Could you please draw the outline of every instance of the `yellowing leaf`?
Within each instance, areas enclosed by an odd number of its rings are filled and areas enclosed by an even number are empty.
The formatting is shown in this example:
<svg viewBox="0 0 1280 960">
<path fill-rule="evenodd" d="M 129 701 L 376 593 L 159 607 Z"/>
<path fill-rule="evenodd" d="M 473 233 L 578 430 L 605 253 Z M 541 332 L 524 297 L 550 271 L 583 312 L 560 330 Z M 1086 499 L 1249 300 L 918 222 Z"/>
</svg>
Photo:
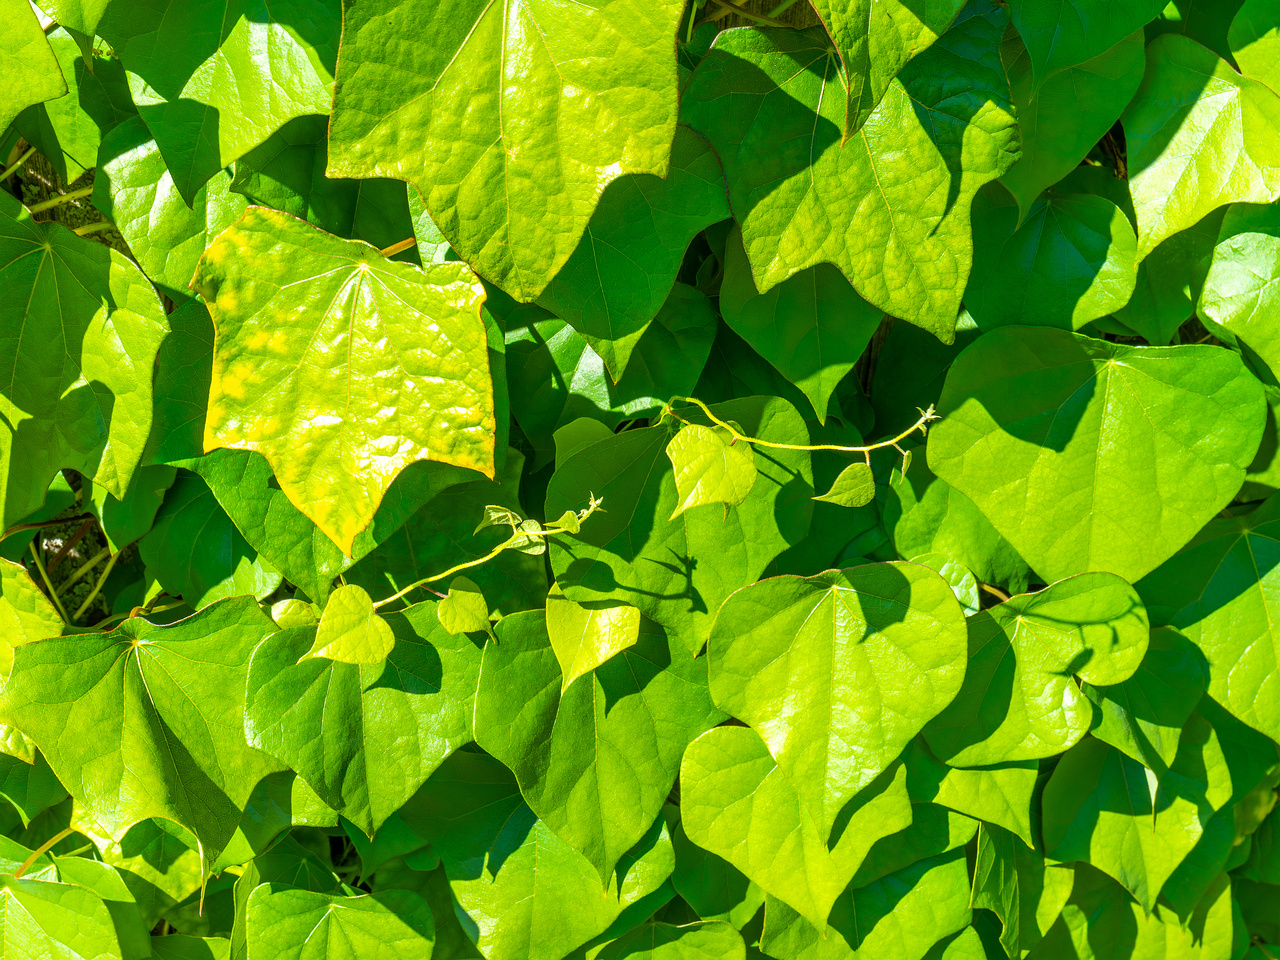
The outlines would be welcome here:
<svg viewBox="0 0 1280 960">
<path fill-rule="evenodd" d="M 562 690 L 566 690 L 574 680 L 599 666 L 621 651 L 634 645 L 639 637 L 641 615 L 638 609 L 625 603 L 607 602 L 586 607 L 567 599 L 556 585 L 548 596 L 546 610 L 546 625 L 551 644 L 562 673 Z"/>
<path fill-rule="evenodd" d="M 204 253 L 191 284 L 207 301 L 216 332 L 205 446 L 257 450 L 269 460 L 280 487 L 294 505 L 350 556 L 355 537 L 369 525 L 392 479 L 412 462 L 431 459 L 494 474 L 494 409 L 485 330 L 479 313 L 484 294 L 476 277 L 461 263 L 432 264 L 424 268 L 387 260 L 363 242 L 342 240 L 277 211 L 252 206 Z"/>
<path fill-rule="evenodd" d="M 480 272 L 519 300 L 534 300 L 573 252 L 605 186 L 625 172 L 666 176 L 677 113 L 675 30 L 684 6 L 682 0 L 556 0 L 445 4 L 437 0 L 375 0 L 347 6 L 330 134 L 329 177 L 393 176 L 411 182 L 423 197 L 431 217 L 454 249 Z"/>
<path fill-rule="evenodd" d="M 321 657 L 342 663 L 375 665 L 384 661 L 396 642 L 391 628 L 374 610 L 371 597 L 362 587 L 352 584 L 339 587 L 331 594 L 320 619 L 314 644 L 303 659 Z"/>
<path fill-rule="evenodd" d="M 736 441 L 731 433 L 723 427 L 708 427 L 697 424 L 687 424 L 667 443 L 666 452 L 673 466 L 678 502 L 669 519 L 673 519 L 688 509 L 712 503 L 723 503 L 734 506 L 744 502 L 754 486 L 757 474 L 752 446 L 744 441 Z"/>
</svg>

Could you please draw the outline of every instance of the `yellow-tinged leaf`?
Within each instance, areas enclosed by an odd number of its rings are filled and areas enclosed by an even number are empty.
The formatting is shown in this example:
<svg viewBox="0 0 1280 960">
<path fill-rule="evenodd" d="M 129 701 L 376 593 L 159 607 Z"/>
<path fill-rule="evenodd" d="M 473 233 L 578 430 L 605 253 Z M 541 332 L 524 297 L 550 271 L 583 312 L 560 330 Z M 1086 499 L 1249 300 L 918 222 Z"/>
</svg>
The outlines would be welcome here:
<svg viewBox="0 0 1280 960">
<path fill-rule="evenodd" d="M 475 632 L 490 632 L 489 607 L 480 587 L 468 578 L 459 576 L 452 581 L 448 594 L 437 606 L 437 616 L 442 626 L 452 635 Z"/>
<path fill-rule="evenodd" d="M 747 442 L 735 442 L 731 433 L 726 428 L 687 424 L 667 443 L 666 452 L 673 465 L 678 502 L 669 519 L 673 519 L 690 508 L 718 502 L 736 506 L 746 499 L 755 483 L 757 474 L 752 447 Z"/>
<path fill-rule="evenodd" d="M 204 446 L 256 450 L 267 458 L 284 494 L 348 555 L 356 535 L 368 526 L 392 480 L 409 464 L 432 459 L 494 475 L 495 419 L 486 334 L 480 311 L 485 295 L 479 280 L 464 263 L 440 263 L 424 267 L 388 260 L 366 243 L 339 239 L 286 214 L 251 205 L 242 218 L 217 237 L 199 263 L 191 285 L 206 301 L 215 326 L 214 360 Z"/>
<path fill-rule="evenodd" d="M 395 639 L 391 627 L 375 612 L 371 597 L 361 586 L 350 584 L 340 587 L 331 594 L 321 617 L 313 646 L 302 659 L 316 658 L 320 657 L 344 663 L 373 665 L 381 663 L 394 647 Z"/>
<path fill-rule="evenodd" d="M 593 670 L 623 650 L 635 645 L 639 637 L 641 614 L 637 608 L 623 603 L 594 604 L 590 607 L 582 606 L 566 598 L 556 585 L 547 598 L 546 615 L 547 632 L 562 673 L 562 691 L 567 689 L 575 679 Z"/>
</svg>

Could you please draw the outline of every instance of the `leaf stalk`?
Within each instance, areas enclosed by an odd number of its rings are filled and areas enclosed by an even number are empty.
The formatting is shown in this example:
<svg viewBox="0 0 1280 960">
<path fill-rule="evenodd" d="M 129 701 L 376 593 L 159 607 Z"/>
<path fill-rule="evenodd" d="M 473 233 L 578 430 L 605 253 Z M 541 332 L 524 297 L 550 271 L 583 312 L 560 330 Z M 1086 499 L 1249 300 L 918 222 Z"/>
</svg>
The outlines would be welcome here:
<svg viewBox="0 0 1280 960">
<path fill-rule="evenodd" d="M 101 572 L 91 592 L 74 614 L 76 620 L 85 613 L 98 595 L 119 558 L 122 553 L 118 552 L 111 556 L 106 565 Z"/>
<path fill-rule="evenodd" d="M 29 213 L 34 214 L 92 195 L 93 187 L 85 187 L 64 194 L 60 194 L 30 206 L 27 208 Z"/>
<path fill-rule="evenodd" d="M 52 584 L 46 570 L 34 539 L 30 545 L 30 551 L 32 555 L 37 569 L 48 591 L 51 600 L 65 623 L 69 624 L 73 622 L 68 616 L 59 596 Z"/>
<path fill-rule="evenodd" d="M 20 169 L 36 152 L 35 147 L 29 147 L 26 151 L 17 158 L 10 166 L 0 173 L 0 182 L 5 181 Z"/>
</svg>

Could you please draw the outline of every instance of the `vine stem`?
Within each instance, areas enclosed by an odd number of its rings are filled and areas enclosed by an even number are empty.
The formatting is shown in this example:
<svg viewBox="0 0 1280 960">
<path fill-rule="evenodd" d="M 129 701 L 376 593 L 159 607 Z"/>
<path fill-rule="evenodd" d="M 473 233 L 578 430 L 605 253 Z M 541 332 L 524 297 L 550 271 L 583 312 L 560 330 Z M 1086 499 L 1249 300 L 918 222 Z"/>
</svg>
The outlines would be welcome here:
<svg viewBox="0 0 1280 960">
<path fill-rule="evenodd" d="M 765 15 L 755 13 L 740 6 L 730 0 L 715 0 L 718 6 L 724 9 L 750 20 L 764 25 L 776 27 L 788 27 L 789 25 Z"/>
<path fill-rule="evenodd" d="M 671 408 L 671 404 L 678 401 L 694 404 L 715 424 L 728 431 L 734 439 L 769 448 L 805 451 L 831 451 L 868 454 L 872 451 L 889 447 L 897 447 L 898 443 L 918 430 L 923 434 L 927 433 L 927 424 L 940 418 L 934 411 L 933 406 L 921 411 L 921 417 L 910 427 L 894 437 L 872 444 L 856 446 L 825 444 L 811 445 L 791 444 L 769 441 L 743 434 L 730 424 L 717 418 L 705 403 L 693 397 L 673 397 L 664 408 L 662 417 L 668 413 L 685 424 L 693 423 L 682 417 Z"/>
<path fill-rule="evenodd" d="M 82 237 L 113 228 L 115 225 L 109 221 L 99 221 L 74 228 L 73 232 L 77 235 Z"/>
<path fill-rule="evenodd" d="M 110 556 L 110 548 L 104 548 L 100 552 L 80 566 L 62 585 L 60 593 L 64 593 L 75 583 L 86 574 L 95 566 L 104 559 Z"/>
<path fill-rule="evenodd" d="M 54 605 L 65 623 L 71 624 L 72 620 L 68 616 L 59 596 L 53 587 L 37 548 L 34 539 L 29 546 L 36 566 L 47 589 Z"/>
<path fill-rule="evenodd" d="M 85 187 L 77 190 L 55 196 L 27 208 L 29 213 L 35 214 L 75 200 L 90 196 L 93 191 L 93 187 Z"/>
<path fill-rule="evenodd" d="M 29 147 L 26 151 L 15 160 L 10 166 L 0 173 L 0 182 L 6 180 L 19 170 L 36 151 L 35 147 Z"/>
<path fill-rule="evenodd" d="M 37 859 L 49 851 L 59 842 L 77 831 L 72 827 L 67 827 L 48 840 L 33 852 L 18 868 L 13 874 L 14 879 L 20 879 L 27 869 L 34 864 Z"/>
<path fill-rule="evenodd" d="M 416 237 L 410 237 L 384 248 L 380 251 L 385 257 L 389 257 L 415 246 L 417 242 Z"/>
<path fill-rule="evenodd" d="M 783 0 L 767 13 L 770 18 L 775 18 L 787 10 L 798 2 L 798 0 Z"/>
<path fill-rule="evenodd" d="M 98 578 L 91 592 L 76 611 L 73 617 L 77 619 L 85 613 L 99 593 L 122 553 L 118 552 L 111 556 Z"/>
<path fill-rule="evenodd" d="M 46 527 L 59 526 L 85 520 L 95 519 L 93 515 L 86 513 L 77 516 L 16 525 L 7 529 L 0 536 L 0 542 L 17 533 L 29 530 L 41 529 Z"/>
</svg>

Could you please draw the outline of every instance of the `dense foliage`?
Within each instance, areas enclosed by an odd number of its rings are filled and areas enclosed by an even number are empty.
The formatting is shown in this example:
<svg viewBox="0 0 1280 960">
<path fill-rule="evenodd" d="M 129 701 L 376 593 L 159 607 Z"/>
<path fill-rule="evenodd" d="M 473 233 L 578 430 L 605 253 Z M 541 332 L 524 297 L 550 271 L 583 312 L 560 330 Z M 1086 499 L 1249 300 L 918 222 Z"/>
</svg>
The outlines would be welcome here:
<svg viewBox="0 0 1280 960">
<path fill-rule="evenodd" d="M 0 797 L 0 960 L 455 960 L 747 960 L 1278 960 L 1280 947 L 1280 477 L 1280 0 L 781 0 L 35 0 L 0 1 Z"/>
</svg>

